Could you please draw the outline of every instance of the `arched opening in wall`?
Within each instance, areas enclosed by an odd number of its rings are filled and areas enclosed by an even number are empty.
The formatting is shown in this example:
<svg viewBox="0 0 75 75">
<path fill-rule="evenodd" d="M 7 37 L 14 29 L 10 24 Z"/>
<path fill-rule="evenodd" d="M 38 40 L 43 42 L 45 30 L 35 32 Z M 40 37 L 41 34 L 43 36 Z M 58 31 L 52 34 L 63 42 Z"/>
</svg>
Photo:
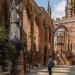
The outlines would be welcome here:
<svg viewBox="0 0 75 75">
<path fill-rule="evenodd" d="M 38 14 L 35 19 L 36 19 L 36 23 L 38 27 L 39 31 L 39 33 L 38 38 L 39 36 L 38 41 L 39 41 L 38 44 L 39 51 L 38 52 L 38 62 L 43 65 L 44 63 L 44 48 L 45 50 L 44 45 L 44 38 L 45 40 L 44 33 L 44 29 L 42 21 L 41 14 L 39 12 Z"/>
<path fill-rule="evenodd" d="M 39 33 L 40 28 L 37 22 L 36 23 L 36 19 L 35 18 L 34 27 L 34 41 L 36 45 L 36 51 L 39 52 L 39 42 L 40 42 L 39 40 L 40 36 L 39 38 L 40 31 Z"/>
<path fill-rule="evenodd" d="M 39 66 L 39 55 L 40 57 L 39 51 L 39 47 L 40 39 L 39 41 L 40 37 L 40 34 L 39 36 L 40 32 L 40 28 L 38 24 L 36 19 L 34 19 L 34 36 L 33 34 L 34 38 L 33 37 L 35 45 L 34 50 L 35 53 L 34 58 L 34 62 L 36 66 Z"/>
<path fill-rule="evenodd" d="M 30 24 L 30 17 L 29 17 L 30 15 L 28 13 L 27 9 L 26 8 L 25 6 L 23 11 L 23 32 L 26 33 L 22 37 L 24 37 L 24 39 L 26 39 L 26 41 L 25 40 L 22 41 L 26 44 L 26 48 L 23 49 L 25 50 L 25 53 L 27 53 L 25 54 L 26 64 L 29 64 L 30 68 L 32 63 L 32 56 L 33 55 L 31 50 L 31 24 Z M 26 34 L 26 35 L 25 35 Z"/>
<path fill-rule="evenodd" d="M 61 26 L 58 27 L 55 32 L 54 37 L 54 47 L 55 55 L 57 63 L 58 64 L 59 64 L 63 65 L 61 64 L 65 65 L 70 64 L 70 61 L 67 61 L 70 59 L 68 59 L 66 54 L 70 53 L 68 52 L 72 50 L 71 48 L 73 47 L 69 47 L 70 43 L 69 37 L 69 33 L 66 27 L 65 27 L 61 25 Z"/>
</svg>

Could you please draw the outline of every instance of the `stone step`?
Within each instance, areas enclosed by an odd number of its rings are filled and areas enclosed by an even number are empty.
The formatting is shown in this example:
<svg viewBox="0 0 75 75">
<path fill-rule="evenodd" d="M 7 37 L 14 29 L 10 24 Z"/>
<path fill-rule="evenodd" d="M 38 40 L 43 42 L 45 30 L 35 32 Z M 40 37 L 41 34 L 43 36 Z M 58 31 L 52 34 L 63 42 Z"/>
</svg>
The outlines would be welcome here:
<svg viewBox="0 0 75 75">
<path fill-rule="evenodd" d="M 75 74 L 75 71 L 65 70 L 52 70 L 53 73 L 70 73 Z M 47 73 L 49 71 L 38 71 L 39 73 L 43 73 L 43 72 Z"/>
<path fill-rule="evenodd" d="M 62 66 L 56 66 L 52 69 L 52 73 L 54 73 L 51 75 L 75 75 L 75 66 L 64 66 L 60 65 Z M 34 70 L 32 71 L 37 73 L 35 74 L 33 72 L 33 75 L 50 75 L 48 74 L 48 70 L 46 66 L 45 68 L 41 68 L 37 70 Z"/>
<path fill-rule="evenodd" d="M 73 68 L 54 68 L 51 70 L 56 71 L 67 72 L 72 71 L 73 72 L 74 71 L 75 73 L 75 69 Z M 39 70 L 41 69 L 38 70 L 40 71 L 48 71 L 48 69 L 46 68 L 44 69 Z"/>
<path fill-rule="evenodd" d="M 67 70 L 68 71 L 63 70 L 59 71 L 61 70 L 55 70 L 57 71 L 53 70 L 52 71 L 52 75 L 75 75 L 75 71 L 69 71 Z M 48 75 L 48 70 L 43 70 L 45 71 L 39 71 L 38 70 L 37 75 Z"/>
<path fill-rule="evenodd" d="M 9 75 L 11 73 L 7 72 L 0 72 L 0 75 Z"/>
<path fill-rule="evenodd" d="M 52 73 L 52 75 L 75 75 L 75 74 L 71 73 Z M 37 73 L 37 75 L 50 75 L 47 73 Z"/>
</svg>

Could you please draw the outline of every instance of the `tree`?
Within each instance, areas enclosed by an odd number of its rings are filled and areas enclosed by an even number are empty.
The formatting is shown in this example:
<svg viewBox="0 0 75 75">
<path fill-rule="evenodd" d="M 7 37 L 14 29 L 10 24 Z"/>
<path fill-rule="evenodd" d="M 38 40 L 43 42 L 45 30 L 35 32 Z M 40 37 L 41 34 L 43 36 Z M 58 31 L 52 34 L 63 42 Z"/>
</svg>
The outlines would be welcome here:
<svg viewBox="0 0 75 75">
<path fill-rule="evenodd" d="M 6 32 L 4 27 L 0 27 L 0 65 L 3 67 L 7 65 L 7 62 L 5 61 L 11 61 L 14 56 L 16 51 L 15 48 L 15 44 L 12 44 L 12 43 L 8 41 L 8 36 L 7 32 Z"/>
</svg>

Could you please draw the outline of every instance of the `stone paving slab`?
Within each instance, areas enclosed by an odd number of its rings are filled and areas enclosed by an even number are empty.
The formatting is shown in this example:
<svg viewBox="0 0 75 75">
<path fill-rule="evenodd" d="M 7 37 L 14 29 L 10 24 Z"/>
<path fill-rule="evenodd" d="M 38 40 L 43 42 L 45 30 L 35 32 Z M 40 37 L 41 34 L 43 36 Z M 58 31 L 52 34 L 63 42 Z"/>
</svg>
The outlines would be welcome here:
<svg viewBox="0 0 75 75">
<path fill-rule="evenodd" d="M 75 67 L 74 66 L 72 67 L 73 66 L 68 67 L 70 66 L 67 66 L 63 67 L 65 66 L 61 67 L 59 66 L 54 68 L 53 69 L 53 74 L 51 75 L 75 75 Z M 48 71 L 47 67 L 43 67 L 41 68 L 37 68 L 31 69 L 31 73 L 29 74 L 26 75 L 49 75 L 48 72 Z"/>
</svg>

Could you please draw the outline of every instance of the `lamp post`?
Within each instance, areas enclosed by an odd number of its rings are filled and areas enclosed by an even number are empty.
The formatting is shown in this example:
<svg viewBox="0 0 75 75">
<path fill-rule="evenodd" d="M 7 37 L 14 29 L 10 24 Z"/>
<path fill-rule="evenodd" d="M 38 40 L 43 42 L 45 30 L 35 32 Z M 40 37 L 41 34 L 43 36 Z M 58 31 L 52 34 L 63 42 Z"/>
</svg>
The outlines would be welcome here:
<svg viewBox="0 0 75 75">
<path fill-rule="evenodd" d="M 24 75 L 24 56 L 23 45 L 21 41 L 20 28 L 21 30 L 20 25 L 20 17 L 17 12 L 16 4 L 16 0 L 12 0 L 12 2 L 11 6 L 12 4 L 11 9 L 11 14 L 10 12 L 11 16 L 11 23 L 10 28 L 9 39 L 13 44 L 14 42 L 16 50 L 15 57 L 13 57 L 12 64 L 12 68 L 10 74 L 11 75 Z M 19 16 L 19 17 L 18 18 L 18 16 Z"/>
</svg>

